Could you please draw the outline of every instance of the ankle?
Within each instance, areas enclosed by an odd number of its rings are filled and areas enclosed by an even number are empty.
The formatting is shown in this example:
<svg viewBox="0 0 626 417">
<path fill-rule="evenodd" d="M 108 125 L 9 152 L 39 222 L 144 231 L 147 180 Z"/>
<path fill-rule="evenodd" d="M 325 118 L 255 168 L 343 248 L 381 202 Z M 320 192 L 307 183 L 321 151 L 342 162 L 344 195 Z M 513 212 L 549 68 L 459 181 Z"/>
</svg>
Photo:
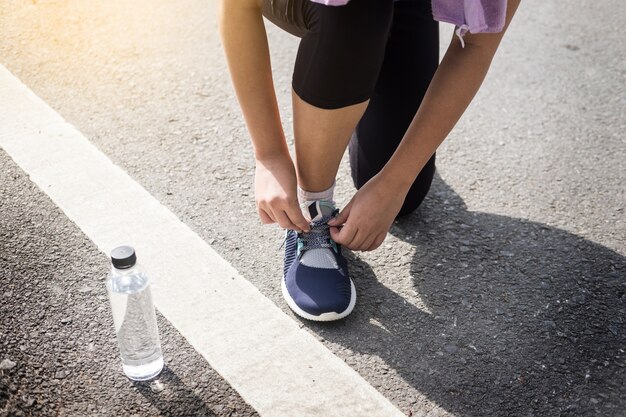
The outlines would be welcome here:
<svg viewBox="0 0 626 417">
<path fill-rule="evenodd" d="M 324 201 L 333 202 L 334 191 L 335 185 L 335 180 L 331 186 L 331 187 L 325 190 L 317 192 L 313 192 L 304 190 L 299 186 L 297 188 L 298 200 L 300 204 L 306 202 L 323 200 Z"/>
</svg>

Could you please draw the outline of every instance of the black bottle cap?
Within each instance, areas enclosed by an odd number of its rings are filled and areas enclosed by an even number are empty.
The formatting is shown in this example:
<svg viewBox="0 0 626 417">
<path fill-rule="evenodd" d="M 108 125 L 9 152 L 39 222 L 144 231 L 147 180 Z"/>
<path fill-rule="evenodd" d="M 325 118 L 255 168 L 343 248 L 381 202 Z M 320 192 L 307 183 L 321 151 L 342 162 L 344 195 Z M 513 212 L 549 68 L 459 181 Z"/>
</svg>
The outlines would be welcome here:
<svg viewBox="0 0 626 417">
<path fill-rule="evenodd" d="M 133 267 L 136 263 L 136 256 L 135 252 L 133 248 L 129 246 L 119 246 L 111 251 L 111 260 L 114 267 L 118 269 L 127 269 Z"/>
</svg>

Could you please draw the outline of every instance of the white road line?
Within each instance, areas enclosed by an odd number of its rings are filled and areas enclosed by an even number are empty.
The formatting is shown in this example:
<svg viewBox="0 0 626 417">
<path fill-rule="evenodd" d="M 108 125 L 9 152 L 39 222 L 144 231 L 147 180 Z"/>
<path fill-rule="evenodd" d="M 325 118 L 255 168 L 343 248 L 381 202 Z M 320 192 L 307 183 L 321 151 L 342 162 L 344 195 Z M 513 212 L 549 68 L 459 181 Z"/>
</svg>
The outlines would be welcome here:
<svg viewBox="0 0 626 417">
<path fill-rule="evenodd" d="M 265 297 L 204 241 L 94 146 L 78 131 L 40 99 L 0 64 L 0 145 L 31 178 L 102 251 L 107 253 L 117 245 L 127 243 L 136 247 L 139 261 L 156 281 L 153 290 L 156 307 L 261 416 L 376 417 L 404 415 L 354 371 Z"/>
</svg>

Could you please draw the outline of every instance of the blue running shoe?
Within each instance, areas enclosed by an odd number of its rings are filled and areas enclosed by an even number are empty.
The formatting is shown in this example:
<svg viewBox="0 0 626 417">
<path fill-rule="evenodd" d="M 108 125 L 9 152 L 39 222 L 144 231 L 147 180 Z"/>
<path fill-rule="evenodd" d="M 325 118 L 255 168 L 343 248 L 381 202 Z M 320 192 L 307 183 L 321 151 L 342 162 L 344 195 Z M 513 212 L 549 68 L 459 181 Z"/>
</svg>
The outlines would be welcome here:
<svg viewBox="0 0 626 417">
<path fill-rule="evenodd" d="M 289 306 L 295 313 L 304 318 L 315 321 L 330 321 L 342 319 L 351 313 L 356 303 L 356 294 L 355 287 L 349 276 L 347 262 L 341 251 L 341 246 L 335 243 L 331 238 L 327 222 L 335 216 L 338 212 L 332 203 L 324 201 L 313 201 L 305 203 L 303 208 L 309 211 L 311 222 L 311 229 L 309 233 L 297 233 L 288 229 L 285 244 L 285 254 L 284 275 L 282 283 L 282 289 L 283 295 Z"/>
</svg>

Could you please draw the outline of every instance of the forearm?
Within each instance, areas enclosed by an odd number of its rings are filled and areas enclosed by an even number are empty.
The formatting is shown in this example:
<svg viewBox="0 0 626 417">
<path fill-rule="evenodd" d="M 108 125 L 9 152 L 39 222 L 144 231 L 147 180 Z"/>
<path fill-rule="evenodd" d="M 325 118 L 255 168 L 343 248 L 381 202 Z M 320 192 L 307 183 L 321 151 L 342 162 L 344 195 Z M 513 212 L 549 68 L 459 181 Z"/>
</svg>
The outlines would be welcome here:
<svg viewBox="0 0 626 417">
<path fill-rule="evenodd" d="M 220 10 L 220 32 L 231 76 L 238 100 L 253 142 L 256 159 L 262 160 L 277 156 L 289 155 L 281 123 L 272 77 L 268 43 L 260 9 L 254 0 L 222 0 Z"/>
<path fill-rule="evenodd" d="M 508 4 L 507 23 L 501 34 L 490 34 L 466 35 L 466 47 L 462 48 L 458 39 L 453 39 L 435 75 L 419 108 L 400 145 L 383 170 L 383 175 L 398 186 L 408 189 L 424 166 L 458 121 L 482 84 L 503 35 L 519 4 L 519 0 L 510 0 Z"/>
</svg>

